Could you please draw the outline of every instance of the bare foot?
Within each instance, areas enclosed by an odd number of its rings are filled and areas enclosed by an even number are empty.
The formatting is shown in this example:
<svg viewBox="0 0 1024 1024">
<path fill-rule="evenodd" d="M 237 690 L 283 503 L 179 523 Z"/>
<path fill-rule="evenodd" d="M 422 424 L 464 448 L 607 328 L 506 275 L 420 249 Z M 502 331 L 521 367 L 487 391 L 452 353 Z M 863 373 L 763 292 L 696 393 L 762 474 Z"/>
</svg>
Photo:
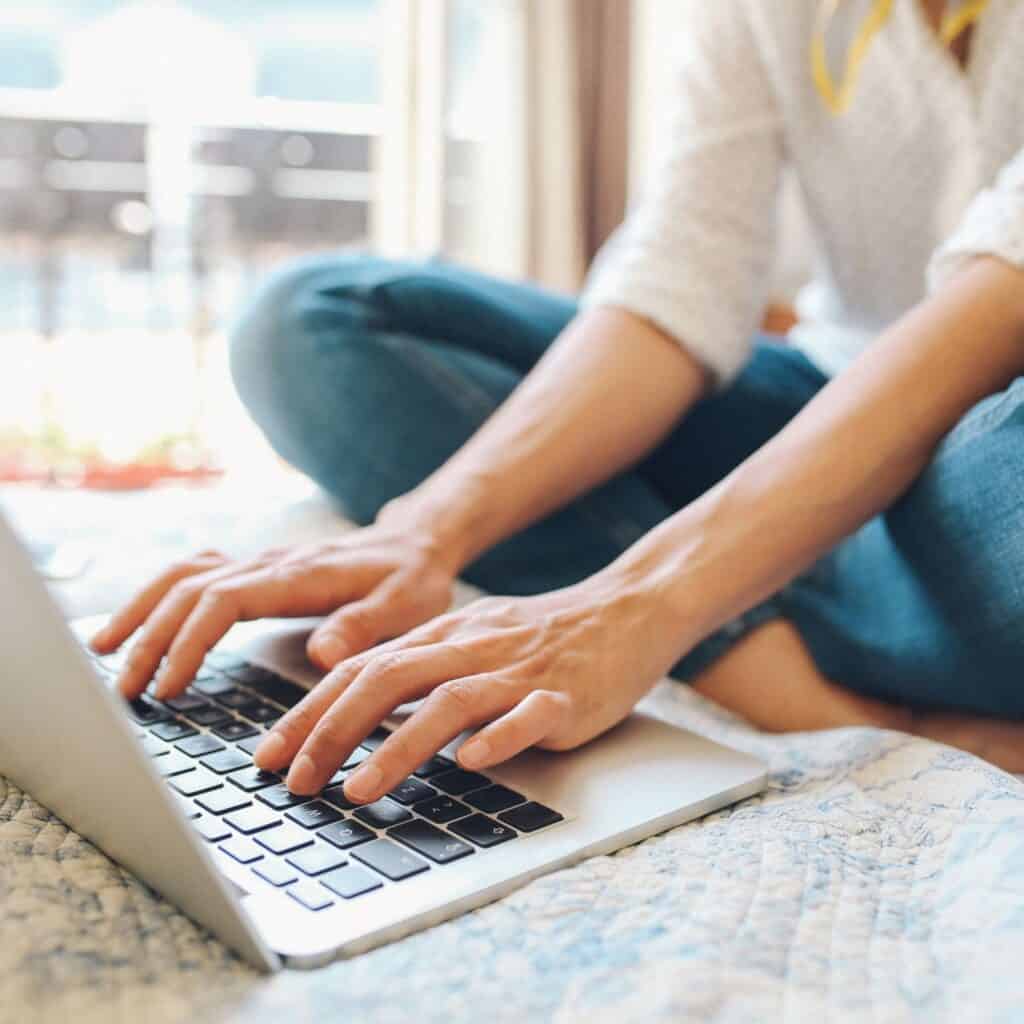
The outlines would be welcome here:
<svg viewBox="0 0 1024 1024">
<path fill-rule="evenodd" d="M 920 712 L 858 695 L 826 679 L 819 671 L 796 628 L 784 620 L 771 621 L 752 632 L 693 681 L 694 690 L 747 719 L 753 726 L 769 732 L 813 731 L 848 726 L 865 725 L 898 730 L 941 742 L 977 755 L 1009 772 L 1024 773 L 1024 723 L 949 712 Z"/>
</svg>

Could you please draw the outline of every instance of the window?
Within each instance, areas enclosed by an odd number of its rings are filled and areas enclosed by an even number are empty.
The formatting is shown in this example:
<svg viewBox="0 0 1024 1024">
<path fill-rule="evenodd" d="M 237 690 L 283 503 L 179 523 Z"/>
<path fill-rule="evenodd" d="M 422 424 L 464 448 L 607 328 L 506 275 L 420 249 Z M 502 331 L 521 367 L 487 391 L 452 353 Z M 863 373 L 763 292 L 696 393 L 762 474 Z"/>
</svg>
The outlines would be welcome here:
<svg viewBox="0 0 1024 1024">
<path fill-rule="evenodd" d="M 171 450 L 182 464 L 235 460 L 233 446 L 251 442 L 226 380 L 223 326 L 232 309 L 256 277 L 294 254 L 327 248 L 372 246 L 386 252 L 442 254 L 495 271 L 517 274 L 523 266 L 513 225 L 522 183 L 518 80 L 521 58 L 521 0 L 246 0 L 8 0 L 0 10 L 0 338 L 5 368 L 0 377 L 0 476 L 96 458 L 126 461 Z"/>
</svg>

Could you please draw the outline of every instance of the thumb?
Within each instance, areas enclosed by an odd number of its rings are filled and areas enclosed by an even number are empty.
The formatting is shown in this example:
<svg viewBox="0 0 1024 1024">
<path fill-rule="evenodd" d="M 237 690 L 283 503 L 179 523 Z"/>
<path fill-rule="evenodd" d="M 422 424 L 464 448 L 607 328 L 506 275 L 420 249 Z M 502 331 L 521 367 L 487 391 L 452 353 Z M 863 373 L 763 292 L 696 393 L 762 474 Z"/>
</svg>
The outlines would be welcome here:
<svg viewBox="0 0 1024 1024">
<path fill-rule="evenodd" d="M 307 642 L 307 653 L 311 660 L 324 670 L 329 670 L 342 661 L 368 649 L 380 641 L 398 636 L 420 622 L 412 613 L 406 583 L 399 573 L 381 583 L 364 599 L 347 604 L 330 615 L 314 630 Z"/>
</svg>

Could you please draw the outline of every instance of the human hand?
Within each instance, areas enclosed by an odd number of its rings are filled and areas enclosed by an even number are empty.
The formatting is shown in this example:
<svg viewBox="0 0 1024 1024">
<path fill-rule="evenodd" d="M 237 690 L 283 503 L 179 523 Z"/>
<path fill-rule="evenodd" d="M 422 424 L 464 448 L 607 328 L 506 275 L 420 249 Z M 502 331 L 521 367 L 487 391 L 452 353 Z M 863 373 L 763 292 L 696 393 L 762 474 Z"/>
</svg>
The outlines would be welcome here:
<svg viewBox="0 0 1024 1024">
<path fill-rule="evenodd" d="M 387 638 L 395 637 L 445 611 L 450 606 L 455 570 L 430 535 L 396 526 L 374 525 L 323 543 L 267 551 L 255 559 L 234 561 L 217 552 L 207 551 L 169 568 L 142 590 L 91 639 L 91 647 L 100 654 L 110 653 L 138 633 L 117 683 L 122 694 L 129 699 L 139 696 L 158 670 L 156 697 L 167 698 L 180 694 L 198 671 L 206 654 L 236 622 L 267 617 L 328 615 L 311 636 L 306 647 L 312 660 L 325 670 Z"/>
<path fill-rule="evenodd" d="M 618 723 L 679 656 L 679 631 L 656 596 L 622 584 L 621 580 L 599 574 L 578 585 L 544 595 L 522 598 L 489 597 L 433 620 L 398 639 L 340 662 L 300 703 L 282 717 L 255 752 L 256 763 L 266 770 L 281 770 L 291 762 L 287 783 L 294 792 L 308 795 L 322 788 L 365 736 L 399 705 L 424 697 L 424 703 L 345 782 L 345 794 L 355 802 L 371 802 L 386 793 L 464 730 L 484 726 L 458 750 L 458 759 L 463 768 L 478 769 L 497 764 L 533 745 L 558 751 L 576 747 Z"/>
</svg>

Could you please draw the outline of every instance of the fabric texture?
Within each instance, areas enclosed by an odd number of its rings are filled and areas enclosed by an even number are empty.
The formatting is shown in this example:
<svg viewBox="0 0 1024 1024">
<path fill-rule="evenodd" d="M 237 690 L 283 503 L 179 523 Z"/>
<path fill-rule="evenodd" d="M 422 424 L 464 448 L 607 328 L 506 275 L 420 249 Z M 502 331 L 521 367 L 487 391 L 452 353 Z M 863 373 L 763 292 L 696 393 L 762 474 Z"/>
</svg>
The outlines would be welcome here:
<svg viewBox="0 0 1024 1024">
<path fill-rule="evenodd" d="M 259 977 L 199 927 L 0 776 L 0 1024 L 169 1024 L 185 1020 L 272 1024 L 343 1019 L 379 1024 L 545 1021 L 621 1024 L 691 1020 L 722 1024 L 762 1021 L 1015 1021 L 1024 999 L 1019 953 L 1024 940 L 1024 784 L 975 758 L 900 734 L 861 729 L 776 737 L 757 735 L 686 688 L 664 682 L 644 706 L 671 722 L 767 758 L 770 774 L 765 794 L 609 856 L 597 857 L 539 880 L 491 905 L 367 954 L 317 970 Z"/>
<path fill-rule="evenodd" d="M 254 298 L 233 335 L 232 363 L 240 395 L 278 452 L 320 484 L 359 523 L 371 522 L 382 504 L 414 487 L 464 443 L 522 379 L 576 310 L 571 301 L 531 287 L 507 283 L 456 267 L 338 255 L 306 260 L 272 278 Z M 754 628 L 775 617 L 794 623 L 824 674 L 851 689 L 890 701 L 1000 715 L 1024 715 L 1024 691 L 1016 682 L 1024 655 L 1024 636 L 1016 627 L 1024 601 L 1024 488 L 1018 462 L 1024 436 L 1024 377 L 971 409 L 940 446 L 932 462 L 902 498 L 786 587 L 707 638 L 679 662 L 672 674 L 691 680 Z M 753 341 L 751 357 L 731 385 L 700 402 L 642 463 L 489 551 L 463 573 L 468 581 L 494 593 L 529 594 L 568 586 L 601 569 L 652 528 L 711 487 L 782 429 L 828 381 L 801 351 L 763 338 Z"/>
<path fill-rule="evenodd" d="M 766 4 L 757 0 L 687 0 L 687 30 L 680 46 L 671 120 L 661 130 L 651 182 L 624 224 L 596 261 L 583 297 L 583 306 L 616 305 L 646 317 L 684 345 L 725 386 L 743 367 L 764 299 L 775 248 L 776 196 L 781 169 L 791 167 L 802 191 L 821 255 L 819 273 L 797 302 L 801 321 L 790 337 L 826 374 L 838 373 L 875 335 L 925 297 L 928 264 L 935 257 L 934 287 L 965 255 L 992 254 L 1024 268 L 1024 4 L 1016 0 L 992 0 L 975 30 L 966 71 L 943 48 L 917 2 L 901 0 L 868 51 L 851 110 L 832 117 L 814 88 L 808 57 L 818 0 Z"/>
</svg>

